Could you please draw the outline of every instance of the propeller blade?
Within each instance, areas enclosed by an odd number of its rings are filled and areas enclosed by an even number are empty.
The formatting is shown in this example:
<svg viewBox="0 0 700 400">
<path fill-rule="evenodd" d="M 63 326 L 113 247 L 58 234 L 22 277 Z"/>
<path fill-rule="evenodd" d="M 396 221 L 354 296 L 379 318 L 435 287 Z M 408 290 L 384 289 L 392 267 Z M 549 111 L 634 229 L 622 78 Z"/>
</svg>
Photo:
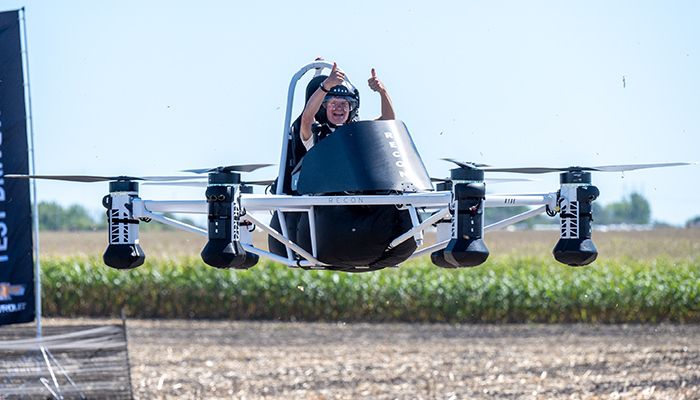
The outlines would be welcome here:
<svg viewBox="0 0 700 400">
<path fill-rule="evenodd" d="M 573 170 L 592 170 L 589 168 L 578 167 L 572 168 L 542 167 L 520 167 L 506 168 L 491 167 L 487 168 L 483 168 L 485 172 L 507 172 L 529 174 L 538 174 L 554 172 L 561 172 Z"/>
<path fill-rule="evenodd" d="M 114 177 L 96 176 L 76 175 L 35 175 L 13 174 L 8 174 L 3 177 L 9 178 L 24 179 L 36 179 L 55 180 L 77 182 L 103 182 L 105 181 L 118 180 Z"/>
<path fill-rule="evenodd" d="M 188 180 L 193 178 L 190 176 L 146 176 L 144 177 L 135 177 L 134 180 L 153 181 L 175 181 Z"/>
<path fill-rule="evenodd" d="M 208 186 L 208 182 L 204 181 L 199 181 L 195 182 L 147 182 L 143 185 L 156 186 L 171 186 L 192 187 L 200 187 L 204 188 Z"/>
<path fill-rule="evenodd" d="M 211 168 L 193 169 L 183 170 L 183 172 L 190 172 L 200 174 L 211 172 L 218 172 L 216 171 L 225 172 L 252 172 L 258 169 L 274 165 L 275 164 L 245 164 L 243 165 L 237 165 L 223 166 Z"/>
<path fill-rule="evenodd" d="M 13 174 L 4 175 L 9 178 L 30 179 L 34 179 L 55 180 L 87 183 L 115 181 L 121 180 L 140 181 L 170 181 L 187 180 L 193 178 L 186 176 L 149 176 L 143 177 L 121 176 L 101 176 L 79 175 L 33 175 Z"/>
<path fill-rule="evenodd" d="M 489 165 L 476 163 L 468 162 L 463 162 L 449 158 L 442 158 L 442 160 L 454 163 L 455 164 L 462 168 L 475 169 L 485 167 L 489 167 Z"/>
<path fill-rule="evenodd" d="M 266 180 L 248 181 L 244 181 L 241 183 L 248 185 L 260 185 L 265 186 L 272 185 L 276 180 L 272 179 L 274 180 Z"/>
<path fill-rule="evenodd" d="M 522 182 L 528 182 L 537 181 L 537 179 L 521 178 L 485 178 L 483 182 L 490 183 L 501 183 Z M 452 180 L 448 178 L 438 178 L 430 177 L 431 182 L 439 182 L 437 183 L 448 182 Z"/>
<path fill-rule="evenodd" d="M 668 167 L 690 165 L 694 165 L 698 163 L 692 162 L 675 162 L 673 163 L 663 163 L 641 164 L 620 165 L 616 165 L 600 166 L 592 167 L 595 171 L 608 172 L 621 172 L 641 169 L 656 168 Z"/>
<path fill-rule="evenodd" d="M 486 172 L 505 172 L 531 174 L 539 174 L 553 172 L 580 171 L 614 172 L 622 172 L 640 169 L 653 168 L 670 167 L 674 166 L 693 165 L 697 163 L 677 162 L 672 163 L 635 164 L 623 165 L 611 165 L 605 166 L 583 167 L 576 166 L 566 167 L 519 167 L 509 168 L 487 167 L 482 169 Z"/>
<path fill-rule="evenodd" d="M 143 185 L 166 186 L 172 186 L 195 187 L 200 187 L 204 188 L 208 186 L 208 181 L 192 181 L 188 182 L 147 182 Z M 246 185 L 258 185 L 267 186 L 272 184 L 276 180 L 260 180 L 256 181 L 241 181 L 241 184 Z"/>
</svg>

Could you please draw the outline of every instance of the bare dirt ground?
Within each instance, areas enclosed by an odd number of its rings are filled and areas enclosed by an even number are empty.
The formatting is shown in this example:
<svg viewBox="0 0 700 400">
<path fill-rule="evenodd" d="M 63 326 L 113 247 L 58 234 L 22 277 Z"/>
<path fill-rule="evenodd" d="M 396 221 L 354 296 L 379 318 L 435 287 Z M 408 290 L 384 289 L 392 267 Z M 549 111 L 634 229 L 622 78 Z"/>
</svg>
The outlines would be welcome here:
<svg viewBox="0 0 700 400">
<path fill-rule="evenodd" d="M 474 325 L 299 323 L 208 321 L 157 321 L 131 320 L 127 322 L 133 387 L 135 398 L 242 399 L 642 399 L 700 399 L 700 325 Z M 44 324 L 91 324 L 105 322 L 98 320 L 48 320 Z"/>
</svg>

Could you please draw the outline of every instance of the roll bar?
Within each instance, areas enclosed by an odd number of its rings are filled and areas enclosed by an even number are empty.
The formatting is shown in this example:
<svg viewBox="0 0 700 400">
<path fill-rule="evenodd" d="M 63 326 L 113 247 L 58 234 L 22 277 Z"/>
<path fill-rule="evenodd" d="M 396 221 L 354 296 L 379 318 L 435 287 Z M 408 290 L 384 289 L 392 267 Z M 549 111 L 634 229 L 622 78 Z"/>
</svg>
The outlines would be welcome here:
<svg viewBox="0 0 700 400">
<path fill-rule="evenodd" d="M 289 142 L 291 138 L 289 137 L 290 133 L 291 117 L 295 90 L 298 80 L 310 70 L 315 69 L 320 70 L 326 68 L 331 70 L 334 64 L 327 61 L 320 60 L 309 63 L 301 68 L 292 78 L 288 89 L 286 113 L 285 116 L 283 132 L 283 140 L 281 152 L 276 190 L 277 195 L 283 194 L 284 181 L 285 177 L 284 174 L 286 166 L 286 160 Z M 350 83 L 351 83 L 349 79 L 345 78 Z"/>
</svg>

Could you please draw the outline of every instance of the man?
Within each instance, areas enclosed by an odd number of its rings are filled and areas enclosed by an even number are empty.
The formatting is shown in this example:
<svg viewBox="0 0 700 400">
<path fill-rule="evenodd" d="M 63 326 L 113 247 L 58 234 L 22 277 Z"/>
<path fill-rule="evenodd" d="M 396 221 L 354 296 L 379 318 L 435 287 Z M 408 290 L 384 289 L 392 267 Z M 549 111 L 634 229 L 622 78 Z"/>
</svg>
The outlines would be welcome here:
<svg viewBox="0 0 700 400">
<path fill-rule="evenodd" d="M 318 87 L 309 98 L 301 117 L 300 135 L 306 150 L 310 149 L 315 143 L 314 135 L 319 140 L 330 134 L 339 126 L 352 122 L 356 119 L 359 106 L 359 93 L 345 78 L 345 73 L 334 63 L 330 75 L 321 82 Z M 377 77 L 373 67 L 368 81 L 369 87 L 374 91 L 379 93 L 381 100 L 381 114 L 376 120 L 390 120 L 395 119 L 395 115 L 392 102 L 386 89 L 383 84 Z"/>
</svg>

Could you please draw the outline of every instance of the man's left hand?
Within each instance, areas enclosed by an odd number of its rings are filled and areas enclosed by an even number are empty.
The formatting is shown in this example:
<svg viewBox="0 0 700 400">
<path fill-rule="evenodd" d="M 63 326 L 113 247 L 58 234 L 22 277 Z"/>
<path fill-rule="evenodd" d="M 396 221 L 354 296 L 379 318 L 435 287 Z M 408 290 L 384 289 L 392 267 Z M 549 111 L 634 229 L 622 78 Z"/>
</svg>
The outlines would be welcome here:
<svg viewBox="0 0 700 400">
<path fill-rule="evenodd" d="M 383 84 L 377 77 L 376 72 L 374 68 L 372 68 L 371 71 L 371 76 L 368 80 L 369 87 L 374 91 L 377 92 L 382 93 L 386 91 L 386 89 Z"/>
</svg>

